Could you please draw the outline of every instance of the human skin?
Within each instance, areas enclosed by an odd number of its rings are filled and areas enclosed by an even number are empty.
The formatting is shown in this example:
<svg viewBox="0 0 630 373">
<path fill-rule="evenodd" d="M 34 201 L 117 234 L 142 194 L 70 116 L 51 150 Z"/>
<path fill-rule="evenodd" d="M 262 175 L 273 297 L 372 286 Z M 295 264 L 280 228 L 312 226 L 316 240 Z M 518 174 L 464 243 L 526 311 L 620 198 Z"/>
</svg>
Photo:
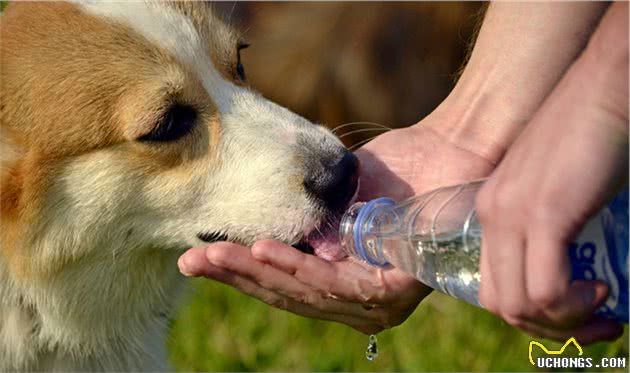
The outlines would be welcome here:
<svg viewBox="0 0 630 373">
<path fill-rule="evenodd" d="M 624 329 L 613 321 L 591 317 L 592 313 L 607 296 L 606 284 L 595 282 L 570 283 L 571 271 L 567 248 L 571 240 L 589 219 L 623 186 L 627 188 L 628 166 L 628 3 L 614 3 L 608 9 L 585 50 L 568 71 L 506 154 L 505 158 L 479 192 L 476 208 L 483 230 L 481 257 L 481 274 L 480 301 L 484 306 L 510 323 L 533 335 L 562 340 L 572 337 L 586 343 L 618 337 Z"/>
<path fill-rule="evenodd" d="M 432 114 L 417 124 L 406 129 L 392 131 L 380 136 L 356 152 L 361 162 L 361 200 L 389 196 L 399 200 L 439 187 L 489 175 L 538 108 L 585 46 L 592 31 L 606 8 L 606 4 L 592 3 L 497 3 L 490 6 L 469 62 L 452 93 Z M 342 322 L 366 333 L 372 333 L 397 325 L 406 319 L 430 290 L 409 276 L 395 269 L 379 270 L 350 259 L 332 263 L 297 251 L 277 241 L 260 241 L 250 249 L 231 243 L 219 243 L 191 249 L 180 258 L 179 265 L 181 272 L 190 276 L 205 276 L 228 284 L 269 304 L 301 315 Z"/>
</svg>

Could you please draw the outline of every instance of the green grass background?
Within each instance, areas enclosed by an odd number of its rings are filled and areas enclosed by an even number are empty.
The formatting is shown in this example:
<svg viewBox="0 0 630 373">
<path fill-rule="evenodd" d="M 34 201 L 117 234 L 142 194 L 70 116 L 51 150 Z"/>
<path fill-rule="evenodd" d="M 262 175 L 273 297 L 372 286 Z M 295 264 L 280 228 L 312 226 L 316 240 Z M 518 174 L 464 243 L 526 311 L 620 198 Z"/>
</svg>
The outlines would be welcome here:
<svg viewBox="0 0 630 373">
<path fill-rule="evenodd" d="M 304 318 L 269 306 L 226 286 L 210 280 L 194 279 L 192 294 L 174 322 L 169 341 L 170 358 L 174 368 L 180 371 L 386 371 L 540 371 L 528 363 L 529 337 L 482 310 L 437 293 L 430 295 L 404 324 L 378 334 L 379 357 L 371 363 L 364 357 L 368 337 L 342 324 Z M 600 343 L 586 347 L 583 356 L 599 361 L 599 357 L 628 356 L 628 330 L 626 326 L 624 337 L 613 343 Z M 558 349 L 562 344 L 541 340 L 549 348 Z"/>
</svg>

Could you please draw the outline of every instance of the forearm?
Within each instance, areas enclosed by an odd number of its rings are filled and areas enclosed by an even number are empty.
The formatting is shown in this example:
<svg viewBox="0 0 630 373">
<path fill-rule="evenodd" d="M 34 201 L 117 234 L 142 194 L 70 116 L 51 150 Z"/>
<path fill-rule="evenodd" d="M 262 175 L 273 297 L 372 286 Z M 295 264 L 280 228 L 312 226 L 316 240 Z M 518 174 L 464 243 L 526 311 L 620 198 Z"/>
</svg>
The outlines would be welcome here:
<svg viewBox="0 0 630 373">
<path fill-rule="evenodd" d="M 609 119 L 604 122 L 613 127 L 608 131 L 617 133 L 625 143 L 627 148 L 628 136 L 628 68 L 629 64 L 628 3 L 624 2 L 618 2 L 610 6 L 597 28 L 584 51 L 572 69 L 574 74 L 578 75 L 583 87 L 583 94 L 593 109 Z"/>
<path fill-rule="evenodd" d="M 585 200 L 594 199 L 588 205 L 592 209 L 583 211 L 585 217 L 597 211 L 628 179 L 628 144 L 629 140 L 628 107 L 628 64 L 629 60 L 628 37 L 628 4 L 623 1 L 610 5 L 583 52 L 562 79 L 549 102 L 544 104 L 543 112 L 536 115 L 535 125 L 540 127 L 541 137 L 549 137 L 552 130 L 563 133 L 562 141 L 558 141 L 556 145 L 559 152 L 564 152 L 573 156 L 573 163 L 557 167 L 557 172 L 561 172 L 568 185 L 583 182 L 581 198 Z M 538 117 L 554 117 L 558 120 L 541 121 Z M 571 205 L 566 208 L 575 213 L 577 209 L 575 205 Z M 572 109 L 572 115 L 565 114 L 566 109 Z M 588 186 L 593 189 L 584 190 Z"/>
<path fill-rule="evenodd" d="M 462 148 L 472 151 L 495 163 L 501 159 L 507 149 L 570 65 L 582 51 L 607 6 L 603 3 L 493 3 L 489 7 L 469 62 L 455 88 L 446 100 L 433 114 L 440 118 L 435 122 L 441 122 L 434 129 Z"/>
</svg>

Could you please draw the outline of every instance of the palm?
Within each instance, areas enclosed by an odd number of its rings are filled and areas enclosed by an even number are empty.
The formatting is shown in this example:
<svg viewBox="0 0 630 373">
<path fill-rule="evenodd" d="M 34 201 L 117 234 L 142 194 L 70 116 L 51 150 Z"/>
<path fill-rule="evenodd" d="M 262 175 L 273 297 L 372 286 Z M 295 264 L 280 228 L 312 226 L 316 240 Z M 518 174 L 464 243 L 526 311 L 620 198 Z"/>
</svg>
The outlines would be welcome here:
<svg viewBox="0 0 630 373">
<path fill-rule="evenodd" d="M 361 187 L 359 198 L 365 200 L 386 196 L 398 200 L 423 193 L 438 187 L 470 180 L 488 175 L 495 166 L 480 156 L 458 147 L 430 128 L 430 118 L 428 118 L 414 127 L 394 130 L 378 137 L 355 153 L 361 162 Z"/>
<path fill-rule="evenodd" d="M 367 200 L 385 196 L 398 200 L 423 193 L 441 186 L 458 183 L 488 175 L 494 167 L 492 163 L 475 154 L 457 147 L 426 125 L 421 124 L 414 127 L 394 130 L 378 137 L 355 153 L 361 162 L 361 185 L 359 193 L 359 200 Z M 392 308 L 388 314 L 390 318 L 384 323 L 393 326 L 405 320 L 430 290 L 410 276 L 396 269 L 382 270 L 374 270 L 354 260 L 347 260 L 331 264 L 337 267 L 335 273 L 340 274 L 352 273 L 355 283 L 360 284 L 362 280 L 371 283 L 375 287 L 366 287 L 362 297 L 364 301 L 385 304 Z"/>
</svg>

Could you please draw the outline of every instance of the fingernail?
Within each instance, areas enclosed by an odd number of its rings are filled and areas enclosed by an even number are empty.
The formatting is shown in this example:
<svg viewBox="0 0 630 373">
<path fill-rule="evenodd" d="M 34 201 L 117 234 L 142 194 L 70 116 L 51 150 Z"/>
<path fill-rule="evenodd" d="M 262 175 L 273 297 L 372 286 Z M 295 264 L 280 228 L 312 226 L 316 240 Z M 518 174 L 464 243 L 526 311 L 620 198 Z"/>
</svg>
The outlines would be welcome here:
<svg viewBox="0 0 630 373">
<path fill-rule="evenodd" d="M 191 263 L 188 261 L 190 260 L 188 255 L 184 254 L 178 259 L 178 267 L 180 271 L 184 276 L 189 277 L 193 276 L 193 275 L 191 271 Z"/>
<path fill-rule="evenodd" d="M 602 282 L 598 281 L 592 286 L 593 292 L 593 303 L 597 306 L 599 306 L 605 302 L 608 296 L 608 285 Z"/>
</svg>

